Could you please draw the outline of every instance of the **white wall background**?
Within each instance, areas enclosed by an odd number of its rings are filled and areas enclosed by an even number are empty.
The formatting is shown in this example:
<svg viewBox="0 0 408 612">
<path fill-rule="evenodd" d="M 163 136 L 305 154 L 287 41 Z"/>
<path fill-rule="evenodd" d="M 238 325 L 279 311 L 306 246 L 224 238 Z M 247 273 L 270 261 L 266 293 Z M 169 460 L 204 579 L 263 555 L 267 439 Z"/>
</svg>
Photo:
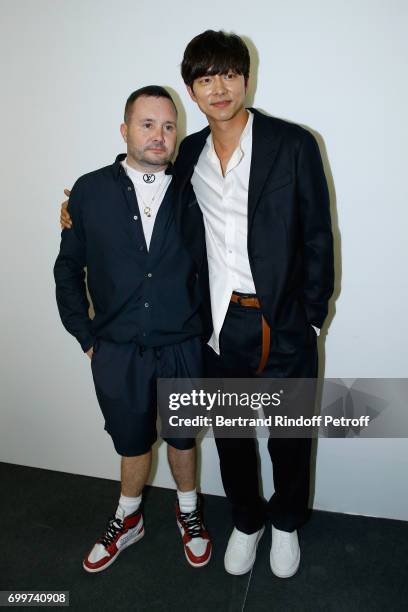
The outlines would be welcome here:
<svg viewBox="0 0 408 612">
<path fill-rule="evenodd" d="M 178 69 L 186 42 L 206 28 L 223 29 L 246 36 L 254 53 L 254 105 L 272 114 L 308 126 L 323 137 L 327 153 L 327 168 L 333 179 L 332 193 L 338 256 L 338 290 L 323 353 L 326 377 L 407 377 L 407 282 L 406 278 L 407 170 L 407 3 L 403 0 L 296 0 L 224 1 L 207 0 L 203 3 L 129 0 L 0 0 L 1 113 L 1 320 L 2 328 L 0 461 L 117 479 L 119 461 L 105 432 L 94 392 L 89 362 L 74 339 L 61 327 L 55 302 L 52 268 L 59 246 L 58 216 L 63 187 L 72 185 L 77 176 L 110 162 L 124 148 L 118 131 L 127 94 L 144 84 L 159 83 L 170 87 L 178 93 L 185 112 L 180 123 L 191 132 L 202 127 L 206 121 L 187 97 Z M 408 445 L 406 440 L 319 440 L 314 507 L 329 510 L 408 519 Z M 213 440 L 205 440 L 202 446 L 202 490 L 223 495 Z M 153 484 L 173 487 L 161 444 Z M 265 493 L 270 494 L 273 486 L 269 459 L 261 440 L 262 467 Z"/>
</svg>

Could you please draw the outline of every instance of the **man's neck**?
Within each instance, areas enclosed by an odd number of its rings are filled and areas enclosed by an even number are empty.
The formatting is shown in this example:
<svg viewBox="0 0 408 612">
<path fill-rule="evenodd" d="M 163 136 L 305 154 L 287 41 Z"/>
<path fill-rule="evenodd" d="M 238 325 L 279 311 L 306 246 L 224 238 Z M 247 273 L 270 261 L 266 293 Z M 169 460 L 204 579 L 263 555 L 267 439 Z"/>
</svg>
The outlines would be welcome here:
<svg viewBox="0 0 408 612">
<path fill-rule="evenodd" d="M 168 164 L 162 165 L 160 166 L 148 164 L 142 164 L 135 160 L 127 154 L 126 160 L 124 160 L 127 165 L 133 169 L 140 172 L 145 173 L 151 174 L 166 170 Z"/>
<path fill-rule="evenodd" d="M 215 121 L 209 118 L 209 124 L 215 149 L 217 153 L 219 152 L 228 154 L 233 152 L 238 145 L 240 138 L 248 120 L 248 111 L 243 107 L 233 118 L 227 121 Z"/>
</svg>

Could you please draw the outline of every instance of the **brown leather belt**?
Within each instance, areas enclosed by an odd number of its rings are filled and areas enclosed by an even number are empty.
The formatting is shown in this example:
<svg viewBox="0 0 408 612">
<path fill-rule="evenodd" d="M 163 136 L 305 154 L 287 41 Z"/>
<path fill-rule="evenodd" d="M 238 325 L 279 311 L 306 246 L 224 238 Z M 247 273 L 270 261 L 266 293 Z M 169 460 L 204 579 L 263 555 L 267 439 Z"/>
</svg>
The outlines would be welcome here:
<svg viewBox="0 0 408 612">
<path fill-rule="evenodd" d="M 263 370 L 267 362 L 270 350 L 270 328 L 266 320 L 262 314 L 262 350 L 260 362 L 257 371 L 256 369 L 256 374 L 260 374 Z M 247 297 L 241 296 L 235 293 L 232 293 L 231 298 L 231 302 L 237 303 L 242 306 L 246 307 L 250 307 L 260 309 L 261 307 L 259 299 L 256 297 Z"/>
</svg>

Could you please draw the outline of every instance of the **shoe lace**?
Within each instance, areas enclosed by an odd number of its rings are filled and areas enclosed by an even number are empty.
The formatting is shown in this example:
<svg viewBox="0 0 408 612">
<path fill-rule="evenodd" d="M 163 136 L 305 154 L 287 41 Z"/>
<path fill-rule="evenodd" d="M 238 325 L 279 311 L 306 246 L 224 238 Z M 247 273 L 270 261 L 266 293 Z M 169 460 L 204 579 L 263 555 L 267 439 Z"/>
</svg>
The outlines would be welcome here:
<svg viewBox="0 0 408 612">
<path fill-rule="evenodd" d="M 199 510 L 195 508 L 195 510 L 189 513 L 180 513 L 180 518 L 186 531 L 191 538 L 201 537 L 202 533 L 202 522 Z"/>
<path fill-rule="evenodd" d="M 116 517 L 112 517 L 108 522 L 104 535 L 100 538 L 99 542 L 106 547 L 110 545 L 114 540 L 116 538 L 117 534 L 124 530 L 124 524 L 121 519 Z"/>
</svg>

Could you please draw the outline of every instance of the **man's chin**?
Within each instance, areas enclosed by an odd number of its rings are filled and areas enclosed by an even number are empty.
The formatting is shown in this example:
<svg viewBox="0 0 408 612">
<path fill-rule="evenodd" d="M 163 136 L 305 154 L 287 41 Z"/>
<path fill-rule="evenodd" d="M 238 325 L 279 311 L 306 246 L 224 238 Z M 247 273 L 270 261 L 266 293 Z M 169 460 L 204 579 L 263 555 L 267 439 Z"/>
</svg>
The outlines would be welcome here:
<svg viewBox="0 0 408 612">
<path fill-rule="evenodd" d="M 171 158 L 169 158 L 167 154 L 157 154 L 151 153 L 153 154 L 145 155 L 144 157 L 144 161 L 153 166 L 159 166 L 168 165 L 168 162 L 169 164 Z"/>
<path fill-rule="evenodd" d="M 217 109 L 216 107 L 211 107 L 210 112 L 208 116 L 214 120 L 219 121 L 228 121 L 232 119 L 237 113 L 237 109 L 229 106 L 224 108 Z"/>
</svg>

